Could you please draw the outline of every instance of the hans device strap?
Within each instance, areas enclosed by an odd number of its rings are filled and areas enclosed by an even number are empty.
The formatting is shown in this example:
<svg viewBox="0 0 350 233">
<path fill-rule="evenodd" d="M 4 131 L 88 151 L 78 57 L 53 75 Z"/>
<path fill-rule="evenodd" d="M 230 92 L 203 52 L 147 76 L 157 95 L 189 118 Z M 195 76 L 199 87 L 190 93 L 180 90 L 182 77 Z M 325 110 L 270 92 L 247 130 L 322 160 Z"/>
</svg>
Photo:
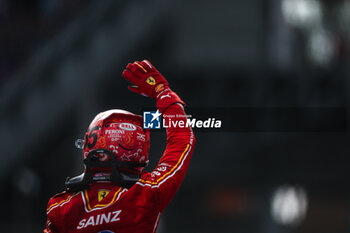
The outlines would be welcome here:
<svg viewBox="0 0 350 233">
<path fill-rule="evenodd" d="M 82 190 L 88 187 L 92 183 L 98 181 L 110 181 L 122 187 L 129 188 L 135 184 L 140 178 L 140 176 L 133 174 L 126 174 L 118 170 L 118 167 L 126 167 L 130 168 L 135 167 L 143 167 L 147 165 L 147 163 L 141 163 L 129 161 L 117 161 L 112 151 L 104 149 L 97 149 L 89 152 L 84 161 L 86 168 L 86 172 L 78 176 L 72 178 L 68 177 L 65 182 L 67 192 L 77 192 Z M 110 175 L 102 176 L 93 176 L 92 169 L 98 167 L 109 167 L 113 170 Z M 100 161 L 98 155 L 99 154 L 105 154 L 109 156 L 109 161 Z"/>
</svg>

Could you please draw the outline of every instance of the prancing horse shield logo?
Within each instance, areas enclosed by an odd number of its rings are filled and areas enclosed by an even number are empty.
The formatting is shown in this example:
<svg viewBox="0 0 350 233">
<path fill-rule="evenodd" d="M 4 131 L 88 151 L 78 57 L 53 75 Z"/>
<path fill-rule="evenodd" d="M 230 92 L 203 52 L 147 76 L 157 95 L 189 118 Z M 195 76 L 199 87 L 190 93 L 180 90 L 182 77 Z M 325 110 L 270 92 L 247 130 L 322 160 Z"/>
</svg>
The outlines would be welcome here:
<svg viewBox="0 0 350 233">
<path fill-rule="evenodd" d="M 110 191 L 108 190 L 99 190 L 98 193 L 98 201 L 100 202 L 102 200 L 108 195 Z"/>
</svg>

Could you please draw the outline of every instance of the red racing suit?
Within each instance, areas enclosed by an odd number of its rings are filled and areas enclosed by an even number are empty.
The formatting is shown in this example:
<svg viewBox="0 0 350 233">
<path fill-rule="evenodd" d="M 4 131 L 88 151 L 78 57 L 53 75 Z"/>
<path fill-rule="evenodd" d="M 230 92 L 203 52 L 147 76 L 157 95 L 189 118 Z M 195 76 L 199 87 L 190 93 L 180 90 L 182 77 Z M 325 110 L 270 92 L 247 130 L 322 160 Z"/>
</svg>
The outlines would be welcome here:
<svg viewBox="0 0 350 233">
<path fill-rule="evenodd" d="M 174 196 L 180 185 L 188 168 L 193 149 L 195 143 L 195 139 L 191 127 L 185 127 L 180 130 L 173 127 L 168 127 L 166 131 L 167 135 L 167 144 L 166 149 L 157 166 L 151 173 L 147 172 L 143 172 L 140 179 L 129 189 L 120 187 L 110 182 L 98 182 L 90 184 L 89 188 L 75 193 L 62 192 L 56 195 L 49 200 L 47 211 L 47 225 L 44 232 L 61 233 L 69 233 L 71 232 L 84 233 L 147 233 L 156 232 L 161 214 Z M 174 104 L 167 108 L 163 114 L 163 119 L 168 120 L 175 116 L 179 119 L 179 114 L 182 120 L 186 120 L 183 108 L 180 104 Z"/>
</svg>

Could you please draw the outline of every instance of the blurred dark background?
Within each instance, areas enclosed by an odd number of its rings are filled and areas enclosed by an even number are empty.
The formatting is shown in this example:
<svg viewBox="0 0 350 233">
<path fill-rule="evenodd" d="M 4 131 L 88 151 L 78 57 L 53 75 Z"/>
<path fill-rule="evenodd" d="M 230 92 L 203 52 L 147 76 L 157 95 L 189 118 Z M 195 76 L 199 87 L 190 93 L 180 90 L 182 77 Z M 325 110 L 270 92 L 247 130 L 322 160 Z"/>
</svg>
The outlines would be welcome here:
<svg viewBox="0 0 350 233">
<path fill-rule="evenodd" d="M 1 232 L 40 232 L 45 227 L 47 202 L 52 195 L 63 190 L 66 177 L 80 174 L 83 170 L 81 151 L 74 147 L 75 139 L 82 138 L 89 123 L 97 113 L 112 108 L 124 109 L 140 114 L 145 106 L 153 106 L 153 101 L 129 92 L 121 73 L 126 64 L 135 60 L 149 59 L 168 79 L 172 87 L 190 107 L 207 108 L 209 112 L 212 107 L 315 107 L 321 108 L 347 107 L 349 85 L 348 81 L 350 45 L 350 2 L 345 0 L 220 0 L 216 1 L 132 0 L 128 1 L 110 0 L 31 0 L 0 0 L 0 136 L 1 150 L 0 177 L 2 205 L 0 224 Z M 188 232 L 297 233 L 333 233 L 350 232 L 349 133 L 345 130 L 329 132 L 196 132 L 197 143 L 189 170 L 182 186 L 162 217 L 158 233 Z M 166 140 L 164 132 L 153 132 L 150 155 L 152 162 L 147 169 L 153 169 L 164 149 Z M 256 125 L 263 125 L 267 119 L 256 117 Z"/>
</svg>

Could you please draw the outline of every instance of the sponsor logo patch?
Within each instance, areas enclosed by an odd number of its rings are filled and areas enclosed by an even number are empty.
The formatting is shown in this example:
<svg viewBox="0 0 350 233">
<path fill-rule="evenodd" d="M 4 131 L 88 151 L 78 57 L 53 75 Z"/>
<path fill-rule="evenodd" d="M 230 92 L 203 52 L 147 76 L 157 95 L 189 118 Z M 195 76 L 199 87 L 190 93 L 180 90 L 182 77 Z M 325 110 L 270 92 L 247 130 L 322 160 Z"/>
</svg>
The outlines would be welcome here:
<svg viewBox="0 0 350 233">
<path fill-rule="evenodd" d="M 156 83 L 155 79 L 151 76 L 147 78 L 146 82 L 151 85 L 155 85 Z"/>
<path fill-rule="evenodd" d="M 164 85 L 162 84 L 160 84 L 156 86 L 155 89 L 155 90 L 157 93 L 163 90 L 164 89 Z"/>
<path fill-rule="evenodd" d="M 98 193 L 98 201 L 100 202 L 102 200 L 108 195 L 110 191 L 108 190 L 99 190 Z"/>
<path fill-rule="evenodd" d="M 129 131 L 134 131 L 136 130 L 136 126 L 130 123 L 121 123 L 120 125 L 119 123 L 119 128 Z"/>
</svg>

